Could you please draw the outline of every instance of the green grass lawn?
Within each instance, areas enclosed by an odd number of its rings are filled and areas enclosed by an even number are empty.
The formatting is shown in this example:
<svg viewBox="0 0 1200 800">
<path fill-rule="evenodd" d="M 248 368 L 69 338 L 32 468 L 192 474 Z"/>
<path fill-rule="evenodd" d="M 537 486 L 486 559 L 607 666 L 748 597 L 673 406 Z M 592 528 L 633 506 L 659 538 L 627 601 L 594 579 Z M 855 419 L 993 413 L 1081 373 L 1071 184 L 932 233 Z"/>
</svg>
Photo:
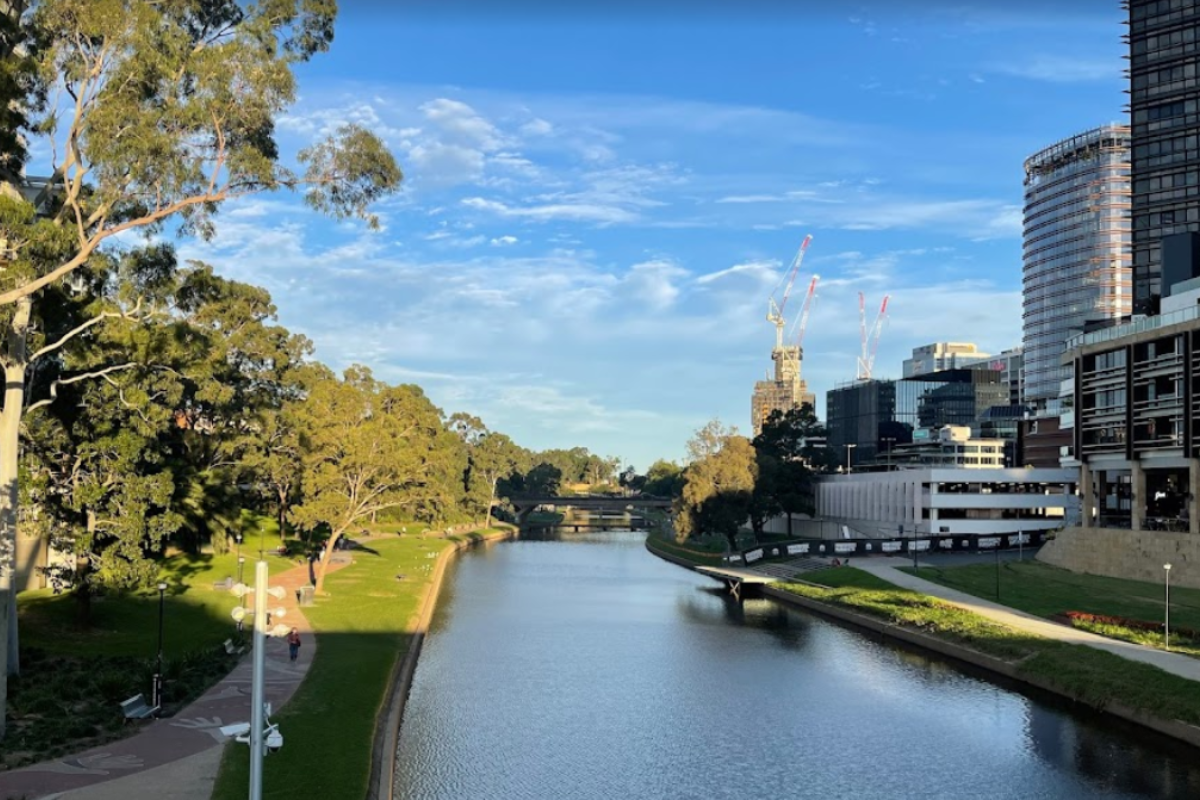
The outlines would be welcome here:
<svg viewBox="0 0 1200 800">
<path fill-rule="evenodd" d="M 1071 610 L 1131 618 L 1148 622 L 1160 622 L 1164 619 L 1165 585 L 1076 573 L 1032 560 L 1002 564 L 1000 571 L 1000 603 L 1045 618 Z M 924 579 L 986 599 L 995 599 L 996 569 L 993 564 L 975 564 L 953 567 L 922 567 L 915 571 L 910 568 L 903 569 Z M 1171 586 L 1171 623 L 1176 625 L 1200 630 L 1200 590 Z"/>
<path fill-rule="evenodd" d="M 936 599 L 895 586 L 853 568 L 837 568 L 804 574 L 805 580 L 819 585 L 782 583 L 775 586 L 798 595 L 836 605 L 958 644 L 1013 664 L 1019 676 L 1039 680 L 1072 697 L 1102 709 L 1113 700 L 1168 720 L 1176 719 L 1195 724 L 1200 723 L 1200 684 L 1165 672 L 1154 667 L 1085 646 L 1067 644 L 1010 629 Z"/>
<path fill-rule="evenodd" d="M 354 551 L 354 564 L 329 575 L 325 584 L 330 596 L 316 598 L 315 606 L 303 610 L 316 632 L 318 648 L 307 677 L 295 696 L 272 721 L 278 722 L 285 739 L 285 748 L 265 760 L 264 797 L 293 798 L 357 798 L 366 797 L 375 719 L 385 694 L 393 665 L 407 650 L 419 599 L 429 580 L 436 553 L 451 545 L 451 540 L 479 537 L 468 533 L 448 540 L 408 537 L 373 540 L 366 546 L 375 552 Z M 248 749 L 244 744 L 227 745 L 213 798 L 217 800 L 245 798 L 248 781 Z"/>
<path fill-rule="evenodd" d="M 668 535 L 663 535 L 656 531 L 649 534 L 646 540 L 647 547 L 653 552 L 667 553 L 695 565 L 704 566 L 718 566 L 722 564 L 722 556 L 720 551 L 703 550 L 692 546 L 691 541 L 686 545 L 681 545 L 675 542 L 673 538 Z"/>
</svg>

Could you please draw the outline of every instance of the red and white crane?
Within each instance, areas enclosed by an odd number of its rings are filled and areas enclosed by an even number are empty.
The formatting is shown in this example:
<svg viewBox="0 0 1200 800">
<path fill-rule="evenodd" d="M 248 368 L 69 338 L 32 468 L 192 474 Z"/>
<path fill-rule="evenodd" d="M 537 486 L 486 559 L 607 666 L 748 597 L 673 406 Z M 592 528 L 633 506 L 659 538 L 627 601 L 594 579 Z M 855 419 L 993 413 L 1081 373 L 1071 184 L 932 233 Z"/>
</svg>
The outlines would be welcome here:
<svg viewBox="0 0 1200 800">
<path fill-rule="evenodd" d="M 795 344 L 802 354 L 802 345 L 810 313 L 815 297 L 815 292 L 819 279 L 819 275 L 814 275 L 811 280 L 807 289 L 801 314 L 796 327 Z"/>
<path fill-rule="evenodd" d="M 858 360 L 857 380 L 870 380 L 881 333 L 886 316 L 887 307 L 890 296 L 885 295 L 874 321 L 869 330 L 866 323 L 865 298 L 863 293 L 859 291 L 860 325 L 860 332 L 862 353 Z"/>
<path fill-rule="evenodd" d="M 783 279 L 773 292 L 769 300 L 767 320 L 776 325 L 776 348 L 781 349 L 784 345 L 784 328 L 786 324 L 784 316 L 784 311 L 799 269 L 807 249 L 812 239 L 812 235 L 807 235 L 802 242 L 799 249 Z"/>
</svg>

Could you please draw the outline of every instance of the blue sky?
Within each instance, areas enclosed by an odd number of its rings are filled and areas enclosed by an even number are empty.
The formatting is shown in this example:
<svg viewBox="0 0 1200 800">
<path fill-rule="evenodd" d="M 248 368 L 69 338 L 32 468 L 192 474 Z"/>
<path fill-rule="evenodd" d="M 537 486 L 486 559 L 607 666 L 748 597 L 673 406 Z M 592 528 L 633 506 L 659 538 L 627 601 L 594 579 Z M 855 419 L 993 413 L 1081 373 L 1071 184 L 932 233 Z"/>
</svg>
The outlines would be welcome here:
<svg viewBox="0 0 1200 800">
<path fill-rule="evenodd" d="M 183 242 L 182 253 L 272 291 L 284 325 L 315 340 L 318 358 L 337 368 L 364 362 L 386 381 L 418 383 L 445 412 L 468 411 L 530 448 L 584 446 L 644 468 L 657 457 L 681 459 L 690 434 L 713 417 L 748 431 L 751 385 L 768 370 L 774 329 L 765 319 L 768 298 L 805 234 L 814 235 L 790 310 L 814 272 L 822 276 L 806 334 L 804 372 L 823 412 L 825 391 L 853 378 L 859 345 L 858 291 L 874 310 L 885 293 L 892 297 L 874 372 L 894 377 L 913 347 L 940 340 L 974 341 L 989 353 L 1020 344 L 1022 159 L 1046 145 L 1095 125 L 1124 119 L 1122 12 L 1117 2 L 878 5 L 782 3 L 575 6 L 516 4 L 503 17 L 480 2 L 386 4 L 348 1 L 331 52 L 302 68 L 300 99 L 278 128 L 287 153 L 347 119 L 371 125 L 393 149 L 406 175 L 404 191 L 382 204 L 383 231 L 323 220 L 286 195 L 255 198 L 225 207 L 213 243 Z"/>
</svg>

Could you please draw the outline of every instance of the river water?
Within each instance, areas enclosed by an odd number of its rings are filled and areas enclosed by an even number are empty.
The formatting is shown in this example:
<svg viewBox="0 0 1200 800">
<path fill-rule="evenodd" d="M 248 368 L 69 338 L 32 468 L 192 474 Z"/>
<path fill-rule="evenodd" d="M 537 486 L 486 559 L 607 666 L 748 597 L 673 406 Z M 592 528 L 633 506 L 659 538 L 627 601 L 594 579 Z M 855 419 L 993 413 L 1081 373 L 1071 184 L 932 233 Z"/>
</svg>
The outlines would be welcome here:
<svg viewBox="0 0 1200 800">
<path fill-rule="evenodd" d="M 1200 798 L 1200 762 L 1194 751 L 1099 715 L 1075 713 L 1054 698 L 1032 697 L 934 657 L 918 654 L 768 600 L 731 601 L 712 580 L 659 560 L 643 548 L 644 533 L 566 534 L 559 539 L 502 543 L 465 554 L 451 567 L 408 699 L 397 755 L 396 797 L 418 799 L 629 798 Z"/>
</svg>

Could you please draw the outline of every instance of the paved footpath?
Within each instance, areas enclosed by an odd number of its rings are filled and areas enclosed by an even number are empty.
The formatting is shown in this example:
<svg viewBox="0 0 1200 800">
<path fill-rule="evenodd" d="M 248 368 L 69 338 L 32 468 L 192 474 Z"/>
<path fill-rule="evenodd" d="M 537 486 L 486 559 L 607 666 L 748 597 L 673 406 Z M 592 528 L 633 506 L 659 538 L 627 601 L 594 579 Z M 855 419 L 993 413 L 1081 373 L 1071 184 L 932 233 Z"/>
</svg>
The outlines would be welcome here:
<svg viewBox="0 0 1200 800">
<path fill-rule="evenodd" d="M 72 756 L 0 774 L 0 800 L 162 800 L 207 800 L 211 795 L 224 742 L 219 727 L 250 720 L 252 661 L 247 651 L 233 671 L 193 703 L 168 718 L 128 723 L 142 728 L 134 735 Z M 316 648 L 315 635 L 298 607 L 296 589 L 309 584 L 308 566 L 304 565 L 270 576 L 270 585 L 285 588 L 283 600 L 270 599 L 270 607 L 284 606 L 288 611 L 281 621 L 300 629 L 303 642 L 297 662 L 289 662 L 286 641 L 268 637 L 265 652 L 265 689 L 267 699 L 277 711 L 295 693 L 310 665 Z M 329 566 L 331 572 L 346 565 L 340 558 Z M 231 611 L 237 600 L 230 594 Z M 195 591 L 213 591 L 201 585 Z"/>
<path fill-rule="evenodd" d="M 1073 644 L 1089 646 L 1126 658 L 1150 664 L 1167 672 L 1192 680 L 1200 681 L 1200 660 L 1184 655 L 1111 639 L 1063 625 L 925 580 L 896 569 L 911 563 L 906 559 L 883 557 L 855 559 L 853 566 L 898 586 L 941 599 L 1012 628 Z"/>
</svg>

